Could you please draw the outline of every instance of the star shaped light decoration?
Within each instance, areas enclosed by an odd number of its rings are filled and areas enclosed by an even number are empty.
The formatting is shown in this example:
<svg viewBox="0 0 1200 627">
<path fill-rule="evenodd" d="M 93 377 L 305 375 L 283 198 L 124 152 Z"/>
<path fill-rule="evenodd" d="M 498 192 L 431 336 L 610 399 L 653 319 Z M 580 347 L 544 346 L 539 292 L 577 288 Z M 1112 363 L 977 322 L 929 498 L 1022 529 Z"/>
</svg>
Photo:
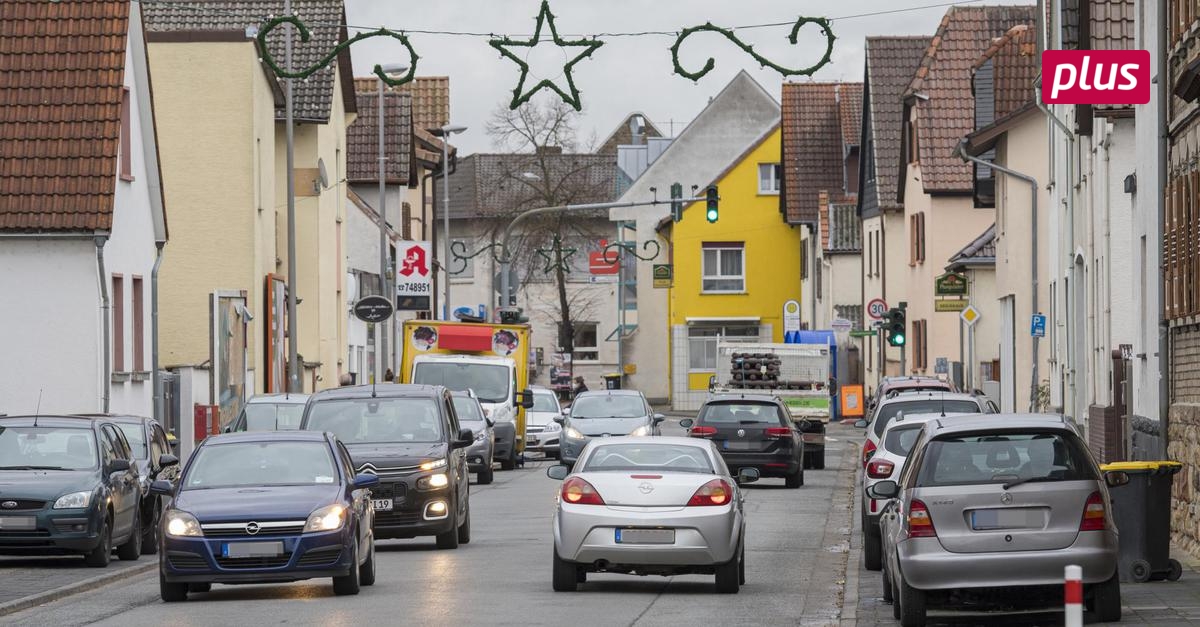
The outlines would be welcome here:
<svg viewBox="0 0 1200 627">
<path fill-rule="evenodd" d="M 570 259 L 579 249 L 571 247 L 562 247 L 562 240 L 557 234 L 554 238 L 552 248 L 547 248 L 537 249 L 536 252 L 544 261 L 543 273 L 548 274 L 560 268 L 566 273 L 570 271 Z M 557 263 L 552 255 L 556 250 L 561 252 L 562 263 Z"/>
<path fill-rule="evenodd" d="M 498 50 L 502 56 L 511 60 L 522 70 L 517 86 L 514 90 L 510 108 L 514 110 L 530 100 L 539 90 L 548 89 L 558 94 L 562 100 L 578 111 L 582 109 L 579 92 L 572 77 L 572 68 L 580 61 L 590 56 L 605 43 L 596 39 L 563 40 L 558 34 L 548 0 L 543 0 L 540 11 L 536 19 L 536 28 L 532 38 L 525 41 L 519 41 L 506 37 L 489 40 L 489 45 Z M 525 89 L 529 73 L 529 65 L 526 60 L 508 48 L 515 47 L 526 49 L 526 53 L 541 42 L 543 25 L 548 25 L 552 40 L 559 48 L 581 48 L 580 52 L 565 64 L 563 71 L 566 78 L 568 91 L 565 91 L 551 79 L 542 79 L 530 89 Z"/>
</svg>

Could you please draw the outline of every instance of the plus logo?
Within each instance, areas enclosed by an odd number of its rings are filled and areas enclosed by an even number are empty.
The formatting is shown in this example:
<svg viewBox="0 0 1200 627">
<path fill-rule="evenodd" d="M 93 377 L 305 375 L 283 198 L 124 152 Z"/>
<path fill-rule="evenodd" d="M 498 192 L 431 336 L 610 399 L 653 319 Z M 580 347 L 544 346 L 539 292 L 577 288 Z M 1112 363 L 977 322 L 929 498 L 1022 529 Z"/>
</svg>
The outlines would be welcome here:
<svg viewBox="0 0 1200 627">
<path fill-rule="evenodd" d="M 1047 50 L 1042 53 L 1042 99 L 1045 104 L 1130 105 L 1149 103 L 1151 91 L 1150 72 L 1150 53 L 1146 50 Z"/>
</svg>

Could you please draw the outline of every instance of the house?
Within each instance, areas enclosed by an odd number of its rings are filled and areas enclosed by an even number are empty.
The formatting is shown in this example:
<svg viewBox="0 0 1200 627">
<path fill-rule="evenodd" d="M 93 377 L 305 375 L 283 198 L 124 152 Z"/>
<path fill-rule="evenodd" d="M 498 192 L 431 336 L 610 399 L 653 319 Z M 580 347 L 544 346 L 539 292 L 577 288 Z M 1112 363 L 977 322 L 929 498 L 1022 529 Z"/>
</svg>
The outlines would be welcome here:
<svg viewBox="0 0 1200 627">
<path fill-rule="evenodd" d="M 679 134 L 619 198 L 618 202 L 639 202 L 669 198 L 670 185 L 680 182 L 686 195 L 712 181 L 754 142 L 760 139 L 779 122 L 780 104 L 744 71 L 738 73 Z M 622 240 L 633 243 L 646 259 L 636 259 L 636 268 L 626 274 L 630 295 L 624 301 L 637 303 L 627 314 L 621 335 L 621 371 L 625 376 L 625 385 L 639 389 L 653 402 L 665 402 L 673 392 L 687 393 L 686 388 L 670 390 L 666 373 L 670 372 L 668 334 L 669 324 L 667 288 L 655 287 L 654 270 L 671 272 L 672 258 L 668 240 L 660 236 L 659 227 L 662 219 L 670 215 L 670 205 L 664 205 L 611 209 L 609 219 L 619 224 Z M 656 242 L 659 254 L 650 257 L 656 246 L 646 242 Z"/>
<path fill-rule="evenodd" d="M 667 217 L 675 279 L 669 291 L 671 407 L 678 411 L 697 410 L 708 395 L 709 379 L 717 373 L 717 344 L 722 337 L 741 341 L 783 342 L 783 305 L 790 300 L 800 300 L 801 228 L 781 220 L 777 190 L 762 187 L 761 165 L 775 164 L 781 152 L 782 133 L 777 124 L 752 143 L 708 184 L 718 185 L 724 210 L 716 224 L 708 222 L 703 203 L 688 204 L 677 224 Z"/>
<path fill-rule="evenodd" d="M 286 391 L 290 383 L 307 392 L 335 385 L 346 368 L 344 243 L 346 211 L 346 129 L 356 110 L 348 51 L 342 51 L 331 65 L 305 81 L 295 81 L 294 153 L 297 277 L 288 277 L 286 132 L 282 84 L 261 61 L 254 35 L 266 16 L 282 12 L 280 0 L 208 1 L 204 12 L 180 3 L 145 4 L 156 105 L 161 106 L 159 132 L 168 200 L 180 204 L 179 247 L 163 261 L 163 364 L 177 375 L 177 413 L 191 417 L 194 404 L 217 406 L 221 424 L 235 417 L 244 399 L 255 393 Z M 312 28 L 312 42 L 296 48 L 296 66 L 312 64 L 346 37 L 342 0 L 300 0 L 295 6 Z M 296 291 L 296 346 L 304 372 L 287 373 L 286 302 L 288 288 Z M 282 58 L 282 28 L 271 35 L 268 47 L 277 58 Z"/>
<path fill-rule="evenodd" d="M 931 41 L 925 36 L 906 37 L 866 37 L 863 95 L 861 154 L 856 212 L 862 225 L 861 285 L 864 308 L 877 301 L 894 306 L 904 299 L 901 270 L 907 262 L 905 253 L 903 204 L 897 193 L 901 173 L 895 165 L 900 160 L 901 98 Z M 863 380 L 867 393 L 872 393 L 881 377 L 899 374 L 899 350 L 888 347 L 881 337 L 875 337 L 873 349 L 862 351 Z M 864 325 L 869 325 L 879 318 L 868 311 L 864 311 Z"/>
<path fill-rule="evenodd" d="M 168 239 L 141 6 L 124 0 L 91 0 L 67 3 L 13 1 L 0 3 L 0 32 L 5 43 L 0 52 L 0 193 L 0 293 L 0 343 L 9 357 L 0 361 L 0 413 L 120 412 L 147 416 L 156 415 L 154 387 L 157 345 L 154 304 L 158 296 L 158 263 Z"/>
</svg>

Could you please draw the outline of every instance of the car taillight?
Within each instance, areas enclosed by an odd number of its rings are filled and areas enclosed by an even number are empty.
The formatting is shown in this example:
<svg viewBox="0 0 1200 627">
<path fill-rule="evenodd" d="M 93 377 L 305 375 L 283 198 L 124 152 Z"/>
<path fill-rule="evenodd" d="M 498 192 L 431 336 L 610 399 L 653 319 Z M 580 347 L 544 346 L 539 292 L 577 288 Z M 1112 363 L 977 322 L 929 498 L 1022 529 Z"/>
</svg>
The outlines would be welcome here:
<svg viewBox="0 0 1200 627">
<path fill-rule="evenodd" d="M 936 537 L 936 532 L 927 506 L 921 501 L 917 499 L 913 499 L 910 504 L 907 517 L 908 537 L 912 538 L 931 537 Z"/>
<path fill-rule="evenodd" d="M 870 462 L 867 466 L 867 476 L 873 479 L 885 479 L 891 476 L 895 466 L 893 462 L 882 460 L 876 460 Z"/>
<path fill-rule="evenodd" d="M 871 458 L 877 449 L 875 443 L 868 439 L 865 443 L 862 450 L 862 463 L 864 467 L 868 464 Z"/>
<path fill-rule="evenodd" d="M 700 487 L 692 496 L 688 501 L 687 506 L 720 506 L 728 504 L 731 501 L 733 492 L 732 487 L 729 483 L 721 479 L 715 479 Z"/>
<path fill-rule="evenodd" d="M 693 437 L 706 437 L 714 435 L 717 433 L 716 428 L 704 426 L 693 426 L 689 431 L 689 435 Z"/>
<path fill-rule="evenodd" d="M 1083 515 L 1079 529 L 1081 531 L 1097 531 L 1104 530 L 1106 526 L 1106 508 L 1101 493 L 1098 491 L 1092 493 L 1088 498 L 1085 504 Z"/>
<path fill-rule="evenodd" d="M 769 427 L 764 430 L 765 436 L 769 438 L 787 438 L 791 436 L 792 430 L 787 427 Z"/>
<path fill-rule="evenodd" d="M 568 503 L 573 504 L 596 505 L 604 505 L 605 503 L 593 486 L 585 480 L 578 477 L 571 477 L 564 481 L 561 491 L 561 498 Z"/>
</svg>

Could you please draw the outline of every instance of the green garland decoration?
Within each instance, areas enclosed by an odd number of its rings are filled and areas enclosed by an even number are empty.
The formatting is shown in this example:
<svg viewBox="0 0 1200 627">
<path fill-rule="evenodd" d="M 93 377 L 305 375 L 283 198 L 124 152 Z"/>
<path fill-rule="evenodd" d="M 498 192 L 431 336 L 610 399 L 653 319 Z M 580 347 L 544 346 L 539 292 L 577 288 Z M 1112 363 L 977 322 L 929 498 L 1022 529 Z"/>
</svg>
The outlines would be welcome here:
<svg viewBox="0 0 1200 627">
<path fill-rule="evenodd" d="M 306 79 L 331 63 L 341 51 L 360 41 L 374 37 L 389 37 L 398 41 L 405 47 L 410 56 L 408 73 L 398 78 L 393 78 L 387 75 L 379 64 L 374 65 L 373 73 L 386 84 L 394 87 L 410 82 L 415 78 L 419 57 L 406 35 L 384 28 L 363 32 L 334 47 L 329 53 L 312 65 L 302 69 L 291 71 L 281 67 L 270 53 L 266 39 L 270 33 L 284 23 L 290 23 L 298 30 L 301 43 L 307 43 L 311 38 L 311 31 L 297 16 L 287 16 L 277 17 L 269 16 L 265 24 L 261 27 L 257 36 L 257 41 L 263 61 L 279 78 Z"/>
<path fill-rule="evenodd" d="M 796 76 L 810 76 L 830 61 L 835 39 L 829 20 L 823 17 L 800 17 L 793 26 L 788 39 L 792 45 L 797 45 L 799 30 L 810 23 L 819 26 L 826 39 L 827 44 L 824 56 L 814 65 L 798 69 L 793 69 L 781 66 L 758 54 L 751 45 L 744 43 L 732 30 L 716 26 L 711 23 L 690 27 L 682 30 L 671 49 L 675 73 L 698 82 L 715 67 L 715 60 L 710 57 L 701 70 L 692 73 L 681 66 L 679 58 L 679 51 L 684 41 L 693 34 L 700 32 L 714 32 L 722 35 L 756 60 L 763 67 L 769 67 L 785 77 Z"/>
<path fill-rule="evenodd" d="M 558 34 L 548 0 L 543 0 L 540 11 L 536 19 L 536 28 L 531 40 L 520 41 L 507 37 L 490 39 L 489 44 L 501 53 L 503 58 L 507 58 L 517 64 L 521 71 L 517 86 L 513 91 L 513 96 L 509 108 L 514 110 L 527 102 L 540 90 L 548 89 L 558 94 L 561 99 L 578 111 L 582 109 L 579 91 L 576 86 L 571 72 L 574 66 L 580 61 L 590 56 L 605 43 L 596 39 L 563 40 Z M 527 91 L 525 87 L 529 72 L 529 65 L 524 59 L 507 48 L 512 47 L 521 47 L 531 49 L 541 41 L 543 24 L 548 24 L 553 42 L 561 48 L 584 48 L 579 54 L 567 62 L 564 68 L 569 94 L 550 79 L 543 79 Z"/>
<path fill-rule="evenodd" d="M 571 247 L 563 248 L 561 236 L 555 235 L 553 239 L 553 247 L 548 249 L 537 249 L 536 252 L 544 261 L 543 273 L 548 274 L 557 269 L 562 269 L 564 273 L 570 273 L 570 259 L 579 249 Z M 562 262 L 558 262 L 550 256 L 557 250 L 561 256 Z"/>
</svg>

